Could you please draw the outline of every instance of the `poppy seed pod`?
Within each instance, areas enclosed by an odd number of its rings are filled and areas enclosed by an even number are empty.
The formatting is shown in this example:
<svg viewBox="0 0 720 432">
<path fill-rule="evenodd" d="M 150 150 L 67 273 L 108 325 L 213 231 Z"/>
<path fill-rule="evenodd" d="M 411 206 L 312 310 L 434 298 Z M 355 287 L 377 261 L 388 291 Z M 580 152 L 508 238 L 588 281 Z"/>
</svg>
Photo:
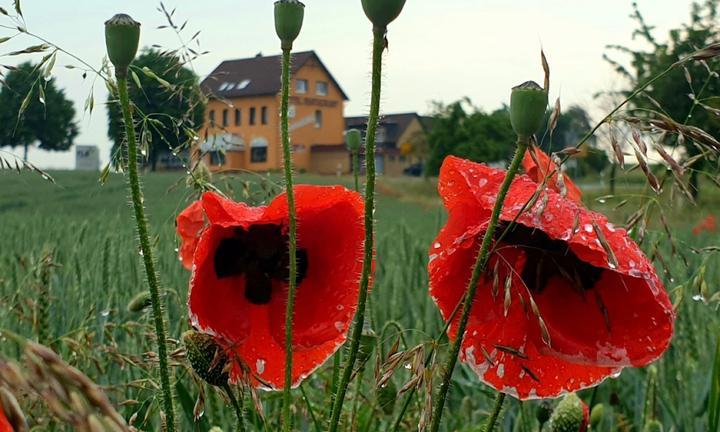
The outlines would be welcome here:
<svg viewBox="0 0 720 432">
<path fill-rule="evenodd" d="M 187 357 L 193 369 L 197 375 L 210 384 L 219 387 L 225 385 L 229 378 L 229 373 L 225 370 L 227 363 L 227 357 L 221 347 L 216 344 L 212 336 L 190 330 L 185 332 L 182 336 L 182 340 L 187 350 Z"/>
<path fill-rule="evenodd" d="M 511 123 L 514 130 L 520 139 L 528 139 L 541 127 L 544 120 L 546 108 L 548 103 L 548 96 L 546 91 L 533 81 L 528 81 L 513 88 L 511 93 L 510 114 Z"/>
<path fill-rule="evenodd" d="M 374 27 L 383 29 L 387 27 L 387 25 L 398 17 L 404 6 L 406 0 L 362 0 L 363 9 L 369 20 L 373 23 Z"/>
<path fill-rule="evenodd" d="M 116 75 L 120 77 L 125 77 L 129 66 L 134 59 L 138 50 L 140 33 L 140 24 L 134 20 L 128 15 L 124 14 L 117 14 L 105 22 L 105 31 L 106 47 L 109 59 L 114 66 L 116 71 Z"/>
<path fill-rule="evenodd" d="M 587 431 L 589 413 L 587 405 L 575 394 L 571 393 L 564 397 L 553 413 L 550 422 L 550 431 L 555 432 L 583 432 Z"/>
<path fill-rule="evenodd" d="M 304 4 L 296 0 L 279 0 L 274 3 L 274 10 L 275 26 L 276 32 L 281 41 L 281 48 L 284 50 L 290 50 L 302 27 L 304 12 Z"/>
<path fill-rule="evenodd" d="M 663 432 L 664 430 L 663 424 L 656 420 L 652 420 L 648 422 L 647 422 L 643 428 L 643 432 Z"/>
<path fill-rule="evenodd" d="M 141 312 L 151 305 L 151 300 L 150 291 L 146 290 L 139 293 L 131 299 L 127 306 L 128 312 L 137 313 Z"/>
<path fill-rule="evenodd" d="M 361 144 L 361 132 L 356 129 L 349 129 L 345 134 L 345 141 L 347 149 L 352 153 L 355 153 L 359 151 Z"/>
</svg>

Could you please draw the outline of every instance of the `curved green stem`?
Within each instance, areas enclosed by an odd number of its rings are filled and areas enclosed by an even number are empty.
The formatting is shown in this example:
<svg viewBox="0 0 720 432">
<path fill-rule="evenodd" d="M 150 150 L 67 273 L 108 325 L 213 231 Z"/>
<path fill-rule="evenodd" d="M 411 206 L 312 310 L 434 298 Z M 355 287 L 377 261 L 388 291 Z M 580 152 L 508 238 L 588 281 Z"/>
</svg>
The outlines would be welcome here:
<svg viewBox="0 0 720 432">
<path fill-rule="evenodd" d="M 492 432 L 499 417 L 506 395 L 503 393 L 498 393 L 496 399 L 493 411 L 487 421 L 484 430 L 486 432 Z"/>
<path fill-rule="evenodd" d="M 457 337 L 453 342 L 447 359 L 444 366 L 441 386 L 434 406 L 430 431 L 438 432 L 448 391 L 453 372 L 463 340 L 479 279 L 486 267 L 494 234 L 505 198 L 522 160 L 529 143 L 529 138 L 518 139 L 516 151 L 497 196 L 488 226 L 486 231 L 472 271 L 472 275 L 465 294 L 460 319 L 457 330 Z"/>
<path fill-rule="evenodd" d="M 288 123 L 288 109 L 290 74 L 289 68 L 290 62 L 290 49 L 283 49 L 282 62 L 281 129 L 287 202 L 288 206 L 289 230 L 289 268 L 288 297 L 286 306 L 285 321 L 285 376 L 283 396 L 283 431 L 291 431 L 291 416 L 292 358 L 293 348 L 292 341 L 293 313 L 294 309 L 296 286 L 296 274 L 297 270 L 296 253 L 297 244 L 296 235 L 296 219 L 293 180 L 292 164 Z"/>
<path fill-rule="evenodd" d="M 165 418 L 165 430 L 169 432 L 175 432 L 175 418 L 168 362 L 167 345 L 167 336 L 163 314 L 163 308 L 159 291 L 159 283 L 148 231 L 148 225 L 143 204 L 142 192 L 139 179 L 137 163 L 137 147 L 136 138 L 130 106 L 126 76 L 117 76 L 118 91 L 125 129 L 128 157 L 128 178 L 142 257 L 144 264 L 151 302 L 157 343 L 162 393 Z"/>
<path fill-rule="evenodd" d="M 239 400 L 236 397 L 234 393 L 228 384 L 226 384 L 222 387 L 227 395 L 235 411 L 237 418 L 237 432 L 244 432 L 245 430 L 244 419 L 243 415 L 242 394 Z"/>
<path fill-rule="evenodd" d="M 370 274 L 372 270 L 374 222 L 375 154 L 375 136 L 378 122 L 381 90 L 382 56 L 384 45 L 385 28 L 373 28 L 372 81 L 371 100 L 365 145 L 366 173 L 365 202 L 365 213 L 364 217 L 365 227 L 364 257 L 359 292 L 358 305 L 354 319 L 349 351 L 333 407 L 329 428 L 330 432 L 337 431 L 344 400 L 357 355 L 363 326 L 369 283 Z"/>
</svg>

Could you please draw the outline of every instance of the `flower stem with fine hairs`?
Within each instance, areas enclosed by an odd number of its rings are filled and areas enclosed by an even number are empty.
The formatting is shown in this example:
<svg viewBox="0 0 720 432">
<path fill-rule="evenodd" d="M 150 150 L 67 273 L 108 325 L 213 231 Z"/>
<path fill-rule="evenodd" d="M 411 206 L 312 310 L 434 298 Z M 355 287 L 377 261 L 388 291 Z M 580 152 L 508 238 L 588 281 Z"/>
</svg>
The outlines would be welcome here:
<svg viewBox="0 0 720 432">
<path fill-rule="evenodd" d="M 485 425 L 484 432 L 492 432 L 499 417 L 506 395 L 503 393 L 498 393 L 496 398 L 494 407 L 492 412 Z"/>
<path fill-rule="evenodd" d="M 295 299 L 297 266 L 296 257 L 296 217 L 293 184 L 293 178 L 288 121 L 289 88 L 290 78 L 290 48 L 283 48 L 282 61 L 281 129 L 285 178 L 289 220 L 289 270 L 288 295 L 285 318 L 285 376 L 283 398 L 283 431 L 291 431 L 291 412 L 292 362 L 293 345 L 292 340 L 293 315 Z"/>
<path fill-rule="evenodd" d="M 480 276 L 485 271 L 489 256 L 490 248 L 505 198 L 522 160 L 529 143 L 529 137 L 518 139 L 516 151 L 499 191 L 492 212 L 491 217 L 472 271 L 472 275 L 464 296 L 462 310 L 457 330 L 457 336 L 451 346 L 449 354 L 443 369 L 442 380 L 433 410 L 430 432 L 438 432 L 444 406 L 452 377 L 464 336 Z"/>
<path fill-rule="evenodd" d="M 382 58 L 386 28 L 374 27 L 373 32 L 372 83 L 370 111 L 368 121 L 365 145 L 366 173 L 365 202 L 365 214 L 364 218 L 365 226 L 364 257 L 359 292 L 358 305 L 354 319 L 349 351 L 337 392 L 330 422 L 329 432 L 333 432 L 337 430 L 345 396 L 358 352 L 363 326 L 369 283 L 369 279 L 372 268 L 373 252 L 374 212 L 375 164 L 375 136 L 378 122 L 381 90 Z"/>
<path fill-rule="evenodd" d="M 149 289 L 158 348 L 158 354 L 165 420 L 165 430 L 169 432 L 175 432 L 175 416 L 168 363 L 167 344 L 167 337 L 159 288 L 159 283 L 148 232 L 148 225 L 143 204 L 142 192 L 139 179 L 137 163 L 137 146 L 135 133 L 128 94 L 127 76 L 117 76 L 118 93 L 124 122 L 128 156 L 128 178 L 139 240 Z"/>
</svg>

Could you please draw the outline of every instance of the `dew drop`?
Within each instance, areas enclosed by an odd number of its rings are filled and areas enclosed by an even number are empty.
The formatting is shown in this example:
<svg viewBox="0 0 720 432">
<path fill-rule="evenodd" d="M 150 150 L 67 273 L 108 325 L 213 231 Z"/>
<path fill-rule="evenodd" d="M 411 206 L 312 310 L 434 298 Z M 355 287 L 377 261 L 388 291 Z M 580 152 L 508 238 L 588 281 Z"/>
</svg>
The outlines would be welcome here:
<svg viewBox="0 0 720 432">
<path fill-rule="evenodd" d="M 699 302 L 701 301 L 703 302 L 705 301 L 705 297 L 701 294 L 696 294 L 692 296 L 692 300 Z"/>
<path fill-rule="evenodd" d="M 110 314 L 110 310 L 108 309 L 106 309 L 102 311 L 101 314 L 104 317 L 108 317 Z"/>
<path fill-rule="evenodd" d="M 433 246 L 435 249 L 439 249 L 441 246 L 442 245 L 438 242 L 435 242 Z"/>
<path fill-rule="evenodd" d="M 266 361 L 263 359 L 257 359 L 256 364 L 256 369 L 258 374 L 261 375 L 264 373 Z"/>
<path fill-rule="evenodd" d="M 583 228 L 587 233 L 589 233 L 593 232 L 593 228 L 592 225 L 588 224 L 585 224 Z"/>
<path fill-rule="evenodd" d="M 488 180 L 485 178 L 481 178 L 478 182 L 478 186 L 481 187 L 482 187 L 488 183 Z"/>
<path fill-rule="evenodd" d="M 335 328 L 340 332 L 342 332 L 344 328 L 344 326 L 343 322 L 337 321 L 334 324 Z"/>
</svg>

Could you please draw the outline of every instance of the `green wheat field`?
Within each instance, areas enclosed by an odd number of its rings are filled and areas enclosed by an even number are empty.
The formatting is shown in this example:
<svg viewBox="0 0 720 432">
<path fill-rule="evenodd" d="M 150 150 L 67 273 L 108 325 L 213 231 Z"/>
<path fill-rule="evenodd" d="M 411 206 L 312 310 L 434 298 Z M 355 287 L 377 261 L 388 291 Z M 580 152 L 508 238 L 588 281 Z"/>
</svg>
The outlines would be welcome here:
<svg viewBox="0 0 720 432">
<path fill-rule="evenodd" d="M 63 358 L 106 389 L 113 404 L 141 430 L 159 430 L 156 423 L 160 401 L 154 399 L 156 361 L 150 312 L 129 312 L 126 305 L 146 287 L 123 176 L 112 174 L 104 186 L 98 182 L 98 173 L 52 172 L 55 185 L 36 174 L 3 172 L 0 178 L 0 327 L 34 340 L 38 331 L 46 331 L 52 346 Z M 627 369 L 619 376 L 581 394 L 585 400 L 605 406 L 598 430 L 632 430 L 652 408 L 669 431 L 700 431 L 708 429 L 711 374 L 720 360 L 716 354 L 717 336 L 720 332 L 717 257 L 708 247 L 717 243 L 718 233 L 691 234 L 692 226 L 720 205 L 720 196 L 709 184 L 697 208 L 669 194 L 664 199 L 664 225 L 658 209 L 650 203 L 646 234 L 641 246 L 654 260 L 678 309 L 677 329 L 670 350 L 654 365 L 657 375 L 649 369 Z M 384 388 L 376 388 L 378 365 L 392 349 L 408 350 L 436 335 L 442 328 L 440 317 L 427 292 L 427 247 L 446 218 L 432 179 L 381 179 L 378 186 L 376 278 L 370 301 L 371 323 L 389 323 L 383 328 L 373 327 L 382 340 L 383 352 L 370 351 L 350 388 L 344 423 L 349 431 L 390 431 L 407 400 L 407 413 L 399 425 L 400 431 L 416 428 L 426 401 L 416 393 L 398 393 L 409 378 L 409 371 L 402 367 Z M 150 173 L 144 176 L 145 196 L 162 285 L 168 307 L 173 370 L 182 431 L 208 431 L 212 426 L 233 424 L 233 414 L 218 392 L 193 378 L 182 362 L 179 337 L 189 327 L 185 307 L 189 274 L 178 262 L 173 218 L 197 195 L 185 185 L 183 173 Z M 492 406 L 494 394 L 465 366 L 457 369 L 443 427 L 449 431 L 478 431 Z M 607 212 L 612 220 L 621 225 L 641 203 L 654 201 L 644 188 L 643 178 L 630 173 L 619 180 L 615 196 L 605 196 L 608 187 L 591 178 L 581 183 L 587 206 Z M 330 397 L 332 358 L 297 391 L 294 408 L 302 413 L 298 430 L 323 430 Z M 282 187 L 279 175 L 215 176 L 212 182 L 235 199 L 258 205 Z M 244 396 L 251 430 L 279 430 L 281 394 L 259 392 L 259 404 L 247 392 Z M 536 402 L 520 403 L 514 400 L 505 406 L 501 431 L 537 431 Z M 49 328 L 37 329 L 36 310 L 43 305 L 49 309 Z M 297 183 L 337 183 L 337 178 L 300 175 Z M 1 353 L 17 358 L 20 348 L 8 339 L 0 345 Z M 27 414 L 42 417 L 47 412 L 37 405 Z M 48 274 L 49 298 L 44 293 L 42 273 Z M 353 179 L 342 177 L 339 181 L 349 186 Z M 65 430 L 50 423 L 47 430 Z M 682 254 L 672 252 L 673 243 Z M 706 248 L 702 254 L 691 252 Z M 257 413 L 262 408 L 264 420 Z"/>
</svg>

